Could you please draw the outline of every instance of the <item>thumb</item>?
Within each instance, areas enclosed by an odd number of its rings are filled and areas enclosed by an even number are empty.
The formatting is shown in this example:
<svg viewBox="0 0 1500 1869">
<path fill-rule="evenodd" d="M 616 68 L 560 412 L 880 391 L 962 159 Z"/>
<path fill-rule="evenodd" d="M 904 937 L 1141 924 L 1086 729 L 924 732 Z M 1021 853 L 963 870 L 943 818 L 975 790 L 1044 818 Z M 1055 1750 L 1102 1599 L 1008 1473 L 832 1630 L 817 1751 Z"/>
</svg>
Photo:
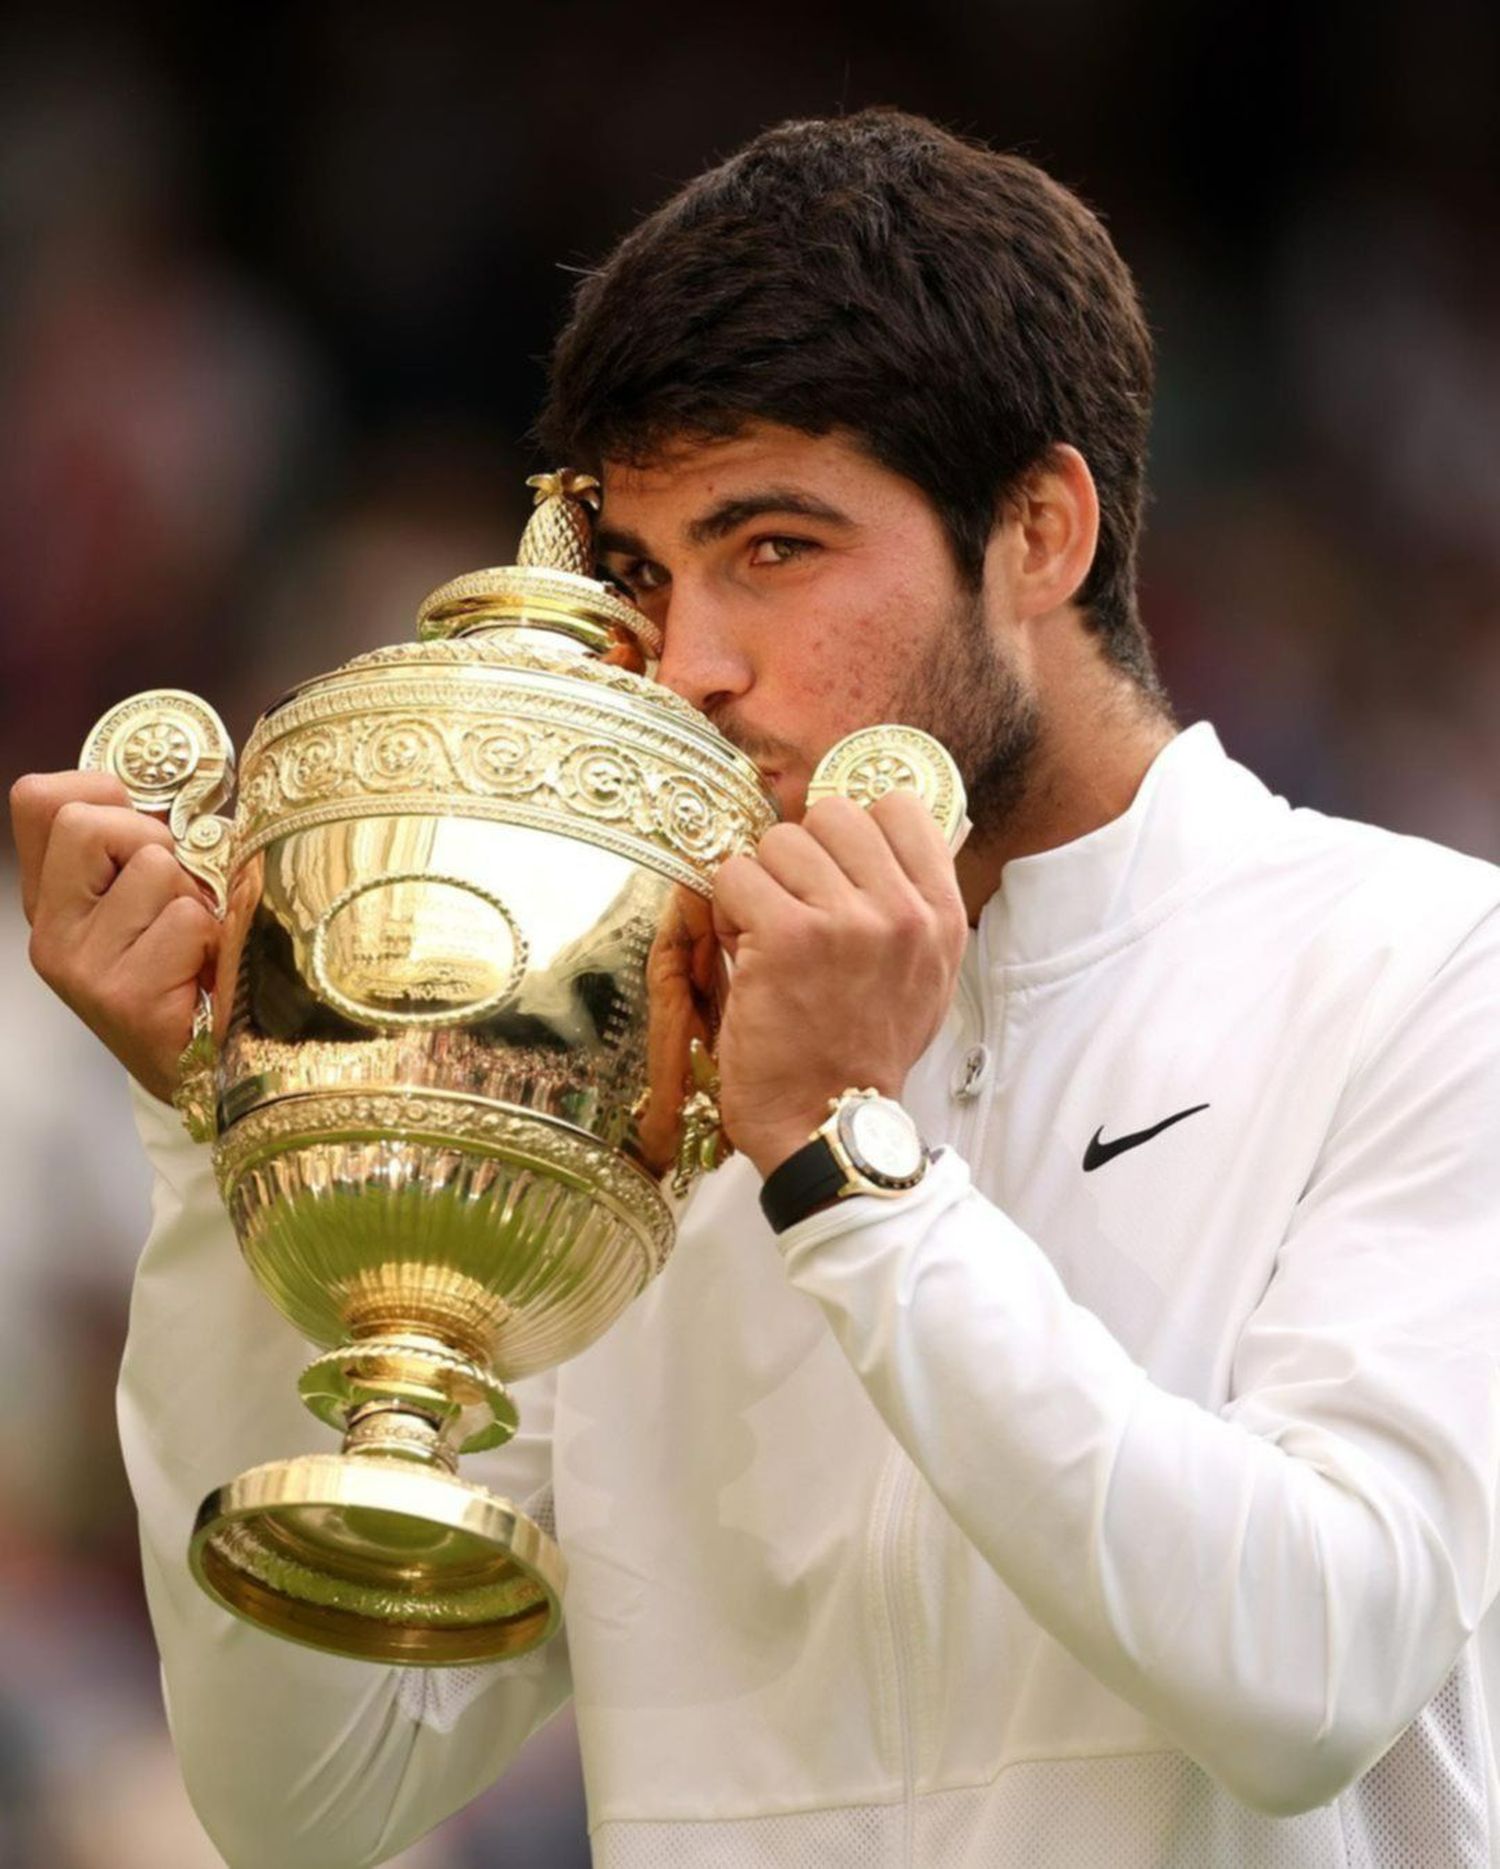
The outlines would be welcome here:
<svg viewBox="0 0 1500 1869">
<path fill-rule="evenodd" d="M 712 922 L 713 934 L 719 945 L 732 959 L 737 958 L 737 949 L 741 931 L 721 902 L 716 896 L 712 906 Z"/>
</svg>

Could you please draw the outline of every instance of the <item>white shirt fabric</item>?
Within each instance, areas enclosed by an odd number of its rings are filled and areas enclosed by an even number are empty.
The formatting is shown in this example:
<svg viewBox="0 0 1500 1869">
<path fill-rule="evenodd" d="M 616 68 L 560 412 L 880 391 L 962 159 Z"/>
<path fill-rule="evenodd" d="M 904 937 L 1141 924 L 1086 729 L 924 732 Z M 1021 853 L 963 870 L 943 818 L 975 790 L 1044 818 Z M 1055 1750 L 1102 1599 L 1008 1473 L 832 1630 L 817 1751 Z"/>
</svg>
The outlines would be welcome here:
<svg viewBox="0 0 1500 1869">
<path fill-rule="evenodd" d="M 1124 816 L 1072 844 L 1009 865 L 970 942 L 954 1007 L 903 1096 L 940 1158 L 921 1186 L 896 1200 L 849 1199 L 775 1238 L 759 1214 L 754 1168 L 736 1158 L 693 1194 L 668 1269 L 601 1342 L 548 1377 L 519 1386 L 523 1435 L 463 1469 L 519 1499 L 548 1493 L 570 1572 L 566 1638 L 521 1662 L 453 1675 L 330 1660 L 233 1622 L 190 1582 L 183 1555 L 200 1495 L 250 1464 L 328 1443 L 294 1394 L 306 1350 L 249 1282 L 214 1194 L 207 1159 L 144 1097 L 141 1122 L 158 1171 L 157 1217 L 136 1290 L 120 1409 L 174 1731 L 198 1810 L 234 1869 L 325 1869 L 382 1861 L 484 1786 L 572 1690 L 601 1869 L 878 1869 L 904 1864 L 980 1869 L 1446 1869 L 1500 1863 L 1500 1790 L 1491 1756 L 1500 1678 L 1484 1671 L 1500 1565 L 1500 871 L 1432 845 L 1286 807 L 1200 725 L 1165 748 Z M 1204 1106 L 1086 1171 L 1085 1152 Z"/>
</svg>

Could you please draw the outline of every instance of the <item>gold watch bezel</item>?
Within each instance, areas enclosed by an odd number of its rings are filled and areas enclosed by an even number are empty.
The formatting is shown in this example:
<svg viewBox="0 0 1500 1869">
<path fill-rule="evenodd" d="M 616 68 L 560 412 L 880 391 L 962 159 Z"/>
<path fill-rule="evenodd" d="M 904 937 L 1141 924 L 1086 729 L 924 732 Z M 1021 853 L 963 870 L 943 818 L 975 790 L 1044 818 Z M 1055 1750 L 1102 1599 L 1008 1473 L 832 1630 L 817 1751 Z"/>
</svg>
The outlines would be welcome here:
<svg viewBox="0 0 1500 1869">
<path fill-rule="evenodd" d="M 837 1198 L 841 1199 L 868 1193 L 878 1198 L 894 1198 L 917 1186 L 925 1176 L 931 1159 L 931 1153 L 910 1115 L 899 1102 L 870 1087 L 858 1088 L 851 1087 L 829 1102 L 830 1115 L 815 1133 L 827 1146 L 845 1180 L 837 1192 Z M 911 1128 L 919 1149 L 917 1170 L 907 1176 L 884 1175 L 873 1163 L 868 1163 L 856 1155 L 844 1131 L 855 1107 L 871 1102 L 888 1104 Z"/>
</svg>

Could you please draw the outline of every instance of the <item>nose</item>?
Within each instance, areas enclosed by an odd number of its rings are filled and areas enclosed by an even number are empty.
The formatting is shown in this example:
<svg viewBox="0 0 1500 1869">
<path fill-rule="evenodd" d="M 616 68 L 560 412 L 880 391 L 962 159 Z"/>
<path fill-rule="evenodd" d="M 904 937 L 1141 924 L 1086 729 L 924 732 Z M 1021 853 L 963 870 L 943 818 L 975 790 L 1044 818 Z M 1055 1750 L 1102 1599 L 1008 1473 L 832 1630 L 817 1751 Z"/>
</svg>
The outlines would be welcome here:
<svg viewBox="0 0 1500 1869">
<path fill-rule="evenodd" d="M 675 584 L 660 619 L 664 641 L 657 672 L 658 680 L 712 718 L 718 708 L 747 693 L 754 679 L 751 662 L 722 608 L 701 591 Z"/>
</svg>

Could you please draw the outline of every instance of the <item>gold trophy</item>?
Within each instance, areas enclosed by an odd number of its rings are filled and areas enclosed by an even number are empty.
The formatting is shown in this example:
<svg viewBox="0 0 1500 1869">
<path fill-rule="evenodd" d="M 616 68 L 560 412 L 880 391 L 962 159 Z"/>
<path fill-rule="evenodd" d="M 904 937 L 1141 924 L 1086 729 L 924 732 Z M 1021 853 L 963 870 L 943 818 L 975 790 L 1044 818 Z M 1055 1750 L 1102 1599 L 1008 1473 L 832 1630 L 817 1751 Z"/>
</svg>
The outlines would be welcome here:
<svg viewBox="0 0 1500 1869">
<path fill-rule="evenodd" d="M 282 1636 L 341 1654 L 407 1664 L 461 1664 L 520 1655 L 559 1627 L 565 1567 L 555 1542 L 512 1503 L 458 1477 L 458 1455 L 503 1444 L 518 1421 L 506 1383 L 553 1366 L 593 1343 L 666 1262 L 675 1232 L 666 1179 L 678 1194 L 723 1154 L 711 1058 L 723 978 L 708 911 L 716 867 L 754 845 L 777 814 L 752 762 L 645 670 L 660 645 L 647 618 L 591 574 L 595 481 L 566 471 L 532 480 L 538 502 L 513 566 L 459 577 L 421 606 L 418 642 L 374 651 L 296 689 L 261 717 L 245 749 L 234 819 L 217 815 L 235 786 L 232 748 L 217 714 L 194 696 L 164 689 L 121 702 L 91 732 L 79 763 L 118 775 L 137 808 L 166 816 L 182 862 L 212 893 L 224 923 L 215 981 L 200 1010 L 177 1101 L 194 1136 L 213 1143 L 216 1176 L 252 1276 L 295 1327 L 322 1350 L 300 1379 L 306 1406 L 343 1435 L 342 1451 L 271 1461 L 212 1491 L 199 1510 L 189 1560 L 202 1587 L 234 1613 Z M 919 790 L 956 835 L 964 797 L 948 756 L 927 736 L 892 727 L 820 766 L 823 783 L 865 800 L 896 784 Z"/>
</svg>

